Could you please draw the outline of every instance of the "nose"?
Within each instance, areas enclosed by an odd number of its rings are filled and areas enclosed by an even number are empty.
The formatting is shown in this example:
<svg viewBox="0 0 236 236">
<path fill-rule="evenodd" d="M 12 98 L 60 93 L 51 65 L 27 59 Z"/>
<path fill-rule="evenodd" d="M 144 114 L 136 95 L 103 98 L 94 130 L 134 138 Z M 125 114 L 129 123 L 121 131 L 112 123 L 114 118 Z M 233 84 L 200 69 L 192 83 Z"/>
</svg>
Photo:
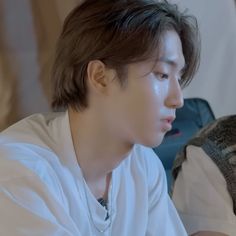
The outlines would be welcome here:
<svg viewBox="0 0 236 236">
<path fill-rule="evenodd" d="M 168 93 L 165 100 L 165 106 L 174 109 L 180 108 L 182 107 L 184 103 L 182 90 L 178 80 L 176 79 L 172 79 L 169 84 Z"/>
</svg>

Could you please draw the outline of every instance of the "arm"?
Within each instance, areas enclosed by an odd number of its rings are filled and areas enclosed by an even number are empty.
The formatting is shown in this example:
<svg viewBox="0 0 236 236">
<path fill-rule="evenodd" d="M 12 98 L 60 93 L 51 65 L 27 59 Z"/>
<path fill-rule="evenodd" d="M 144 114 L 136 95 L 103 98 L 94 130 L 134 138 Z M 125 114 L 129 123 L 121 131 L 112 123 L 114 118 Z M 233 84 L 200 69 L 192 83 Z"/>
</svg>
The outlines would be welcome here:
<svg viewBox="0 0 236 236">
<path fill-rule="evenodd" d="M 236 235 L 236 224 L 235 217 L 233 210 L 232 200 L 227 190 L 225 179 L 217 167 L 201 148 L 192 146 L 187 147 L 187 160 L 182 164 L 182 168 L 175 182 L 173 193 L 173 200 L 178 210 L 189 235 Z"/>
</svg>

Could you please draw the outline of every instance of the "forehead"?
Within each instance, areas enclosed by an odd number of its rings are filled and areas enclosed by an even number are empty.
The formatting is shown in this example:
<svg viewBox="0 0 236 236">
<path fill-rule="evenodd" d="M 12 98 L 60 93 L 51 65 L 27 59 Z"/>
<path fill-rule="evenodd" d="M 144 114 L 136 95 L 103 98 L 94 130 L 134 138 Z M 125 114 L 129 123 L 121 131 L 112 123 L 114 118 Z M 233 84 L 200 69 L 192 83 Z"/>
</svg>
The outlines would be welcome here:
<svg viewBox="0 0 236 236">
<path fill-rule="evenodd" d="M 153 54 L 148 59 L 133 63 L 129 64 L 127 68 L 128 68 L 128 73 L 135 73 L 141 75 L 145 75 L 147 74 L 160 64 L 170 66 L 170 68 L 175 70 L 176 71 L 183 71 L 185 68 L 185 61 L 182 49 L 182 44 L 180 39 L 178 35 L 175 31 L 166 31 L 163 35 L 159 44 L 157 48 L 153 50 Z"/>
<path fill-rule="evenodd" d="M 175 31 L 171 30 L 170 31 L 166 31 L 163 35 L 161 39 L 158 51 L 158 57 L 157 62 L 161 62 L 166 63 L 172 66 L 177 66 L 175 67 L 183 68 L 185 65 L 185 61 L 182 48 L 182 44 L 179 36 Z"/>
</svg>

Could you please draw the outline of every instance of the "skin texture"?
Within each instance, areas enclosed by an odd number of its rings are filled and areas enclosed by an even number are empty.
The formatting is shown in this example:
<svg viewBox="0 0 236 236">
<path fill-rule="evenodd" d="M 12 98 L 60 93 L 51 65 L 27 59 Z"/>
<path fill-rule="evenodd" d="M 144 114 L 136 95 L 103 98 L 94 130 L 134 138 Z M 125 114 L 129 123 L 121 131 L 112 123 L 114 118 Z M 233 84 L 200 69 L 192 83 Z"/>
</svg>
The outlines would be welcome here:
<svg viewBox="0 0 236 236">
<path fill-rule="evenodd" d="M 171 129 L 170 120 L 175 117 L 175 110 L 183 105 L 183 101 L 182 92 L 178 81 L 181 75 L 181 71 L 185 64 L 181 42 L 178 35 L 175 31 L 167 31 L 163 36 L 161 46 L 159 50 L 159 61 L 149 60 L 128 65 L 127 82 L 123 88 L 116 78 L 116 70 L 107 68 L 100 60 L 90 61 L 87 70 L 87 78 L 89 93 L 89 106 L 86 110 L 79 112 L 69 109 L 69 114 L 72 137 L 77 158 L 87 183 L 95 197 L 106 196 L 109 183 L 109 178 L 107 178 L 114 168 L 118 166 L 120 162 L 126 158 L 135 143 L 153 147 L 161 143 L 166 132 Z"/>
</svg>

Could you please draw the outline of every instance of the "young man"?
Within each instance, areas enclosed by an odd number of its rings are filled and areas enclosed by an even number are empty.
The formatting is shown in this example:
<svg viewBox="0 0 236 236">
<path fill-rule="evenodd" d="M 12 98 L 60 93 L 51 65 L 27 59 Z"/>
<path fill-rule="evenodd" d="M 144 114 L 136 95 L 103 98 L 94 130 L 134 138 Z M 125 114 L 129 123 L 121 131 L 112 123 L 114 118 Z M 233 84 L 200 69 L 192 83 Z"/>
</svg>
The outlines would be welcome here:
<svg viewBox="0 0 236 236">
<path fill-rule="evenodd" d="M 161 163 L 150 148 L 160 144 L 165 133 L 171 129 L 171 123 L 175 117 L 175 110 L 183 104 L 181 86 L 189 82 L 196 70 L 199 58 L 198 29 L 195 19 L 179 12 L 176 6 L 168 3 L 143 0 L 115 0 L 88 0 L 73 10 L 66 20 L 58 42 L 53 74 L 54 95 L 52 104 L 54 108 L 66 108 L 65 113 L 57 113 L 46 115 L 38 114 L 27 118 L 9 128 L 2 133 L 0 139 L 0 235 L 65 235 L 76 236 L 104 235 L 141 236 L 148 235 L 185 236 L 186 232 L 168 195 L 165 174 Z"/>
<path fill-rule="evenodd" d="M 236 235 L 236 115 L 232 115 L 217 119 L 205 127 L 192 139 L 189 142 L 184 149 L 178 156 L 175 163 L 174 174 L 176 179 L 173 191 L 173 200 L 179 212 L 185 226 L 190 235 L 199 236 L 227 236 Z"/>
</svg>

